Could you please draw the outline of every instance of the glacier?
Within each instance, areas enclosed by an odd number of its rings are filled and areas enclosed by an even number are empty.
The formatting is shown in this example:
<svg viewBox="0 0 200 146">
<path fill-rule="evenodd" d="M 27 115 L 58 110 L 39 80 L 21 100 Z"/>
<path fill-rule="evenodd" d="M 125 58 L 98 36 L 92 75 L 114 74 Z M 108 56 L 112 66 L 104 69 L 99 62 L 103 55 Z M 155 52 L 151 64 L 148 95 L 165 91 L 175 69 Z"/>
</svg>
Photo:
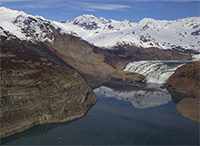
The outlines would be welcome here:
<svg viewBox="0 0 200 146">
<path fill-rule="evenodd" d="M 165 60 L 161 61 L 157 60 L 159 61 L 141 61 L 129 62 L 126 66 L 124 70 L 125 71 L 138 73 L 143 75 L 146 77 L 147 83 L 151 83 L 162 84 L 166 82 L 170 76 L 174 73 L 176 69 L 187 63 L 192 62 L 194 61 L 190 61 L 174 60 Z"/>
</svg>

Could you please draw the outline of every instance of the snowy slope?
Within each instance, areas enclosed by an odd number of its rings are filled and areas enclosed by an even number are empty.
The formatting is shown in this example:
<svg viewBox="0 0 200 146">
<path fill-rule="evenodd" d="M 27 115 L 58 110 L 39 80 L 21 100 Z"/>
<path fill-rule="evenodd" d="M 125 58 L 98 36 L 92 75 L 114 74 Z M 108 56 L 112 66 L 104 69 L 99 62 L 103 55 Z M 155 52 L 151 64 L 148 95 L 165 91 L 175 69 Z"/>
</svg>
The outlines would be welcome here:
<svg viewBox="0 0 200 146">
<path fill-rule="evenodd" d="M 103 86 L 101 86 L 101 87 L 94 90 L 95 94 L 99 97 L 101 97 L 108 98 L 113 97 L 119 100 L 122 100 L 126 101 L 131 102 L 131 103 L 134 107 L 138 109 L 142 109 L 159 106 L 165 104 L 169 103 L 172 100 L 170 95 L 169 94 L 166 90 L 161 90 L 147 91 L 143 90 L 133 91 L 135 90 L 128 92 L 118 92 L 110 88 Z"/>
<path fill-rule="evenodd" d="M 200 17 L 194 17 L 176 20 L 177 21 L 170 21 L 164 20 L 162 21 L 149 18 L 145 18 L 141 20 L 141 21 L 137 23 L 133 23 L 127 20 L 121 21 L 116 21 L 111 19 L 107 20 L 102 17 L 96 17 L 92 15 L 84 15 L 79 17 L 78 17 L 71 21 L 63 22 L 64 25 L 79 35 L 79 36 L 93 44 L 102 47 L 107 47 L 107 48 L 126 43 L 146 48 L 149 47 L 156 47 L 166 49 L 170 49 L 176 47 L 181 47 L 187 49 L 192 49 L 200 51 Z"/>
<path fill-rule="evenodd" d="M 83 39 L 95 45 L 102 47 L 109 48 L 126 43 L 146 48 L 149 47 L 156 47 L 164 49 L 170 49 L 175 47 L 179 47 L 186 49 L 191 49 L 200 51 L 200 17 L 194 17 L 176 20 L 177 21 L 163 21 L 146 18 L 137 23 L 133 23 L 127 20 L 122 21 L 118 21 L 110 19 L 108 20 L 102 17 L 96 17 L 92 15 L 86 15 L 80 16 L 70 21 L 64 22 L 58 22 L 47 20 L 40 16 L 35 16 L 29 15 L 23 12 L 9 9 L 4 7 L 0 7 L 0 27 L 3 31 L 0 30 L 0 35 L 6 35 L 2 32 L 7 31 L 18 38 L 22 40 L 26 40 L 34 42 L 40 41 L 45 42 L 45 41 L 52 42 L 54 39 L 54 34 L 55 30 L 56 30 L 63 34 L 64 33 L 70 34 L 81 37 Z"/>
<path fill-rule="evenodd" d="M 0 7 L 0 35 L 5 36 L 5 32 L 7 32 L 20 39 L 21 40 L 25 40 L 30 41 L 34 43 L 39 42 L 46 42 L 44 41 L 52 42 L 54 39 L 54 31 L 59 29 L 60 33 L 69 33 L 71 34 L 73 32 L 70 32 L 66 29 L 61 28 L 59 25 L 61 23 L 52 22 L 54 21 L 47 20 L 40 16 L 35 16 L 29 15 L 21 11 L 13 10 L 4 7 Z"/>
</svg>

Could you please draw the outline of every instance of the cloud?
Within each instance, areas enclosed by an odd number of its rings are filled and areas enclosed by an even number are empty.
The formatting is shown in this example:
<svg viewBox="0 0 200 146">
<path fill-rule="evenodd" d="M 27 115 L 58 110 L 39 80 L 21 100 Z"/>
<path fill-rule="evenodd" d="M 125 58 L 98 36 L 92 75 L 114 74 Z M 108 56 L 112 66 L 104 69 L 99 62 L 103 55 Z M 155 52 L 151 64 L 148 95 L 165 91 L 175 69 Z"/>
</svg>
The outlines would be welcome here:
<svg viewBox="0 0 200 146">
<path fill-rule="evenodd" d="M 17 5 L 16 7 L 24 8 L 37 9 L 56 8 L 61 7 L 65 7 L 69 9 L 81 9 L 87 11 L 104 10 L 110 11 L 114 11 L 118 10 L 119 11 L 123 11 L 131 8 L 134 9 L 146 10 L 147 9 L 136 8 L 127 4 L 121 4 L 121 2 L 125 3 L 138 2 L 179 2 L 200 2 L 200 0 L 0 0 L 0 6 L 1 4 L 3 5 L 4 4 L 8 6 L 13 3 L 15 3 L 14 4 L 19 2 L 20 6 Z M 14 7 L 14 5 L 11 6 Z"/>
<path fill-rule="evenodd" d="M 154 1 L 163 2 L 200 2 L 200 0 L 125 0 L 123 1 L 136 2 L 156 2 Z"/>
<path fill-rule="evenodd" d="M 83 3 L 87 3 L 88 1 L 93 2 L 98 2 L 96 1 L 101 2 L 118 2 L 127 1 L 132 2 L 130 1 L 135 2 L 150 2 L 154 1 L 167 2 L 200 2 L 200 0 L 82 0 Z M 49 0 L 5 0 L 0 0 L 0 2 L 4 3 L 17 2 L 24 2 L 39 1 L 46 1 L 46 2 Z M 71 0 L 50 0 L 49 1 L 63 2 L 72 1 Z M 73 0 L 74 2 L 76 0 Z M 83 2 L 84 1 L 86 2 Z"/>
<path fill-rule="evenodd" d="M 42 5 L 36 4 L 38 5 L 33 5 L 29 4 L 31 5 L 23 5 L 23 8 L 38 9 L 40 9 L 51 8 L 53 6 L 46 5 Z"/>
<path fill-rule="evenodd" d="M 23 2 L 36 1 L 34 0 L 0 0 L 0 2 L 8 3 L 11 2 Z"/>
<path fill-rule="evenodd" d="M 109 11 L 116 10 L 124 10 L 128 8 L 132 8 L 131 7 L 127 5 L 111 4 L 106 4 L 96 3 L 80 2 L 73 2 L 74 4 L 78 4 L 79 6 L 80 7 L 84 9 L 85 10 L 93 11 L 96 10 L 111 10 Z"/>
<path fill-rule="evenodd" d="M 156 2 L 154 1 L 159 2 L 200 2 L 200 0 L 86 0 L 88 1 L 95 2 L 93 1 L 98 2 L 96 1 L 103 2 L 121 2 L 119 1 L 123 2 L 125 1 L 128 2 Z"/>
</svg>

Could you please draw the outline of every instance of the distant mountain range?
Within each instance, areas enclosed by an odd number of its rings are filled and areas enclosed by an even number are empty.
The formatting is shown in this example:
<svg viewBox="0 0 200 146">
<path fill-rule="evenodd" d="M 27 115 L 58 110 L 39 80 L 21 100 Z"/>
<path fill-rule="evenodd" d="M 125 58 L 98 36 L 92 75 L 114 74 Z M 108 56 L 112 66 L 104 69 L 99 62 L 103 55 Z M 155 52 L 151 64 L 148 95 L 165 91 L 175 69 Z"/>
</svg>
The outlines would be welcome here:
<svg viewBox="0 0 200 146">
<path fill-rule="evenodd" d="M 170 49 L 174 48 L 185 49 L 191 49 L 200 52 L 200 17 L 191 17 L 174 21 L 160 20 L 156 20 L 149 18 L 145 18 L 137 23 L 133 23 L 127 20 L 122 21 L 118 21 L 110 19 L 108 20 L 102 17 L 96 17 L 92 15 L 83 15 L 76 18 L 72 20 L 64 22 L 58 22 L 47 20 L 40 16 L 32 16 L 20 11 L 12 10 L 8 9 L 4 7 L 0 7 L 0 35 L 6 35 L 9 33 L 18 38 L 22 40 L 36 41 L 40 41 L 42 42 L 46 41 L 51 42 L 55 38 L 49 35 L 53 32 L 53 28 L 59 29 L 60 33 L 65 33 L 80 37 L 90 43 L 95 45 L 99 47 L 108 48 L 115 48 L 115 46 L 127 44 L 132 45 L 139 47 L 145 48 L 154 47 L 162 49 Z"/>
<path fill-rule="evenodd" d="M 63 22 L 64 26 L 71 29 L 71 31 L 77 33 L 81 37 L 91 43 L 100 47 L 104 47 L 111 48 L 114 46 L 125 44 L 136 45 L 136 46 L 146 48 L 151 47 L 155 47 L 163 49 L 169 49 L 179 47 L 186 49 L 192 49 L 200 51 L 200 17 L 192 17 L 178 20 L 174 21 L 160 20 L 156 20 L 149 18 L 145 18 L 141 20 L 141 21 L 137 23 L 133 23 L 127 20 L 122 21 L 118 21 L 110 19 L 108 20 L 102 17 L 96 17 L 92 15 L 85 15 L 78 17 L 71 21 Z"/>
<path fill-rule="evenodd" d="M 96 17 L 92 15 L 86 15 L 80 16 L 71 21 L 61 22 L 51 21 L 39 16 L 35 16 L 29 15 L 21 11 L 13 10 L 4 7 L 0 7 L 0 46 L 7 48 L 17 48 L 46 58 L 52 61 L 66 65 L 68 64 L 79 72 L 88 80 L 93 81 L 111 78 L 115 80 L 127 80 L 131 82 L 135 80 L 139 81 L 143 78 L 126 78 L 133 75 L 121 72 L 129 62 L 145 60 L 192 60 L 192 57 L 197 56 L 197 61 L 200 53 L 200 17 L 187 18 L 174 21 L 158 21 L 150 18 L 146 18 L 137 23 L 133 23 L 127 20 L 122 21 L 108 20 L 102 17 Z M 115 76 L 110 76 L 112 74 Z"/>
</svg>

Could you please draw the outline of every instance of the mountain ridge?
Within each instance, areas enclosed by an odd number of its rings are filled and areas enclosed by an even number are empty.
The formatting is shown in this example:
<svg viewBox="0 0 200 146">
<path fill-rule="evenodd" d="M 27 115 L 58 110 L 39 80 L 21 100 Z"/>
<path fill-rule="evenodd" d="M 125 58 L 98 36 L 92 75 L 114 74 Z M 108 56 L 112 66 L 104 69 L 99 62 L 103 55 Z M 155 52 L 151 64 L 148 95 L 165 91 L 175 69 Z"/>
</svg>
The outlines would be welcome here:
<svg viewBox="0 0 200 146">
<path fill-rule="evenodd" d="M 89 15 L 84 15 L 76 18 L 72 20 L 63 23 L 66 27 L 70 27 L 76 31 L 73 31 L 84 39 L 93 44 L 100 47 L 111 48 L 117 45 L 126 44 L 130 44 L 145 48 L 152 47 L 157 47 L 161 49 L 169 49 L 177 47 L 181 47 L 185 49 L 194 49 L 199 51 L 199 47 L 200 42 L 198 40 L 199 37 L 200 19 L 199 17 L 189 17 L 172 21 L 164 20 L 157 20 L 150 18 L 145 18 L 137 23 L 131 22 L 127 20 L 119 21 L 97 17 Z M 158 35 L 158 37 L 155 36 Z"/>
<path fill-rule="evenodd" d="M 47 33 L 52 33 L 51 26 L 57 29 L 63 34 L 70 34 L 82 38 L 90 43 L 102 48 L 113 49 L 115 48 L 115 46 L 127 44 L 143 48 L 147 48 L 154 47 L 161 49 L 169 49 L 176 48 L 187 49 L 191 49 L 200 52 L 200 40 L 200 21 L 200 17 L 189 17 L 176 20 L 157 20 L 150 18 L 144 18 L 140 21 L 138 23 L 132 22 L 128 20 L 118 21 L 111 19 L 106 19 L 103 17 L 95 17 L 94 15 L 90 15 L 86 14 L 78 17 L 72 20 L 67 21 L 63 22 L 59 22 L 48 20 L 40 16 L 35 16 L 29 15 L 21 11 L 13 10 L 4 7 L 0 7 L 0 11 L 1 15 L 0 20 L 0 25 L 4 31 L 10 31 L 14 35 L 21 39 L 31 41 L 52 42 L 55 38 L 49 38 Z M 25 23 L 29 23 L 30 21 L 29 28 L 24 29 Z M 28 35 L 33 32 L 33 37 Z M 47 25 L 41 25 L 42 22 Z M 1 29 L 0 33 L 1 35 L 3 31 Z M 50 24 L 50 28 L 46 27 Z"/>
<path fill-rule="evenodd" d="M 0 17 L 0 46 L 8 45 L 6 47 L 11 47 L 17 46 L 21 49 L 29 53 L 32 53 L 36 55 L 42 56 L 48 59 L 57 63 L 60 63 L 64 65 L 68 64 L 74 69 L 75 69 L 82 75 L 83 75 L 88 82 L 97 81 L 102 81 L 107 80 L 108 76 L 114 73 L 113 78 L 123 78 L 123 82 L 127 79 L 135 82 L 142 80 L 139 76 L 135 75 L 126 75 L 126 73 L 119 72 L 103 61 L 100 56 L 93 51 L 94 46 L 89 43 L 81 38 L 74 35 L 69 31 L 65 31 L 59 26 L 60 24 L 56 25 L 57 22 L 50 21 L 45 19 L 37 18 L 33 16 L 19 15 L 16 16 L 15 13 L 19 13 L 16 11 L 14 11 L 15 17 L 11 17 L 7 22 L 4 17 Z M 3 13 L 5 12 L 6 8 L 0 8 L 0 14 Z M 11 30 L 10 29 L 10 25 L 14 25 Z"/>
</svg>

